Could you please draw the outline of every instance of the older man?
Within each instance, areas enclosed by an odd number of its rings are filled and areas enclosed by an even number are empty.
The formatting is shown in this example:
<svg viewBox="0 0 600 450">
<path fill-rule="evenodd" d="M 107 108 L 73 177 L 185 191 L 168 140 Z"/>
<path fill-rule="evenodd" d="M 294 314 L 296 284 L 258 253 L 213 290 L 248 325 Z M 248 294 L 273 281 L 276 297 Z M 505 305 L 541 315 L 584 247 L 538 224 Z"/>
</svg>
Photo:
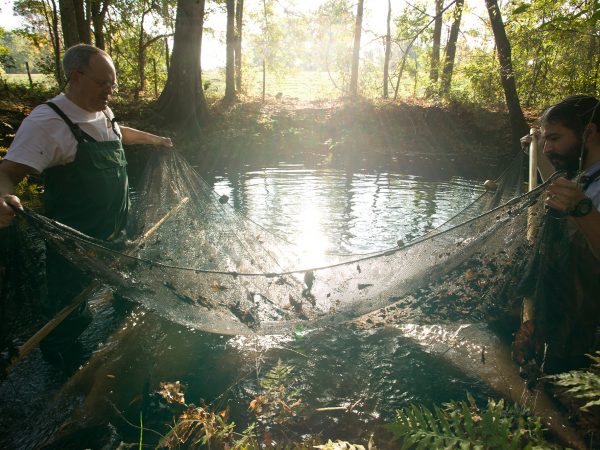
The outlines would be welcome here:
<svg viewBox="0 0 600 450">
<path fill-rule="evenodd" d="M 126 161 L 121 144 L 152 144 L 167 147 L 172 147 L 171 140 L 131 128 L 118 126 L 107 103 L 116 87 L 116 72 L 110 56 L 103 51 L 90 45 L 81 44 L 70 48 L 63 57 L 63 69 L 69 80 L 66 92 L 37 107 L 22 123 L 6 156 L 0 165 L 0 226 L 7 226 L 15 213 L 8 204 L 19 207 L 19 199 L 13 195 L 15 186 L 27 175 L 45 173 L 45 206 L 47 215 L 96 238 L 109 239 L 121 231 L 124 226 L 128 207 Z"/>
<path fill-rule="evenodd" d="M 66 51 L 63 60 L 63 69 L 68 78 L 66 91 L 34 109 L 21 125 L 7 154 L 0 164 L 0 227 L 8 227 L 14 216 L 13 207 L 20 207 L 20 201 L 14 194 L 15 186 L 28 174 L 43 174 L 45 187 L 44 204 L 46 215 L 98 239 L 111 240 L 124 229 L 129 205 L 126 161 L 122 144 L 151 144 L 168 148 L 172 147 L 171 140 L 131 128 L 118 126 L 107 104 L 116 87 L 116 73 L 110 55 L 91 45 L 79 44 Z M 48 316 L 64 305 L 82 288 L 82 280 L 59 255 L 49 249 L 47 259 L 48 297 L 41 307 Z M 58 355 L 63 359 L 73 341 L 85 328 L 91 319 L 84 304 L 80 310 L 68 318 L 43 343 L 50 354 Z"/>
</svg>

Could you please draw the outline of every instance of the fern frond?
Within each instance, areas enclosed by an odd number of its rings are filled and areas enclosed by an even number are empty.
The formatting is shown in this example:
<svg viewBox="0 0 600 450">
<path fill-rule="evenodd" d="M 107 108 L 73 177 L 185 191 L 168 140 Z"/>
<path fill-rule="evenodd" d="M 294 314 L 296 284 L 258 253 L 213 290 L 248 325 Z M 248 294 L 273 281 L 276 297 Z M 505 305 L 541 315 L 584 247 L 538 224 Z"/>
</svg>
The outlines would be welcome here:
<svg viewBox="0 0 600 450">
<path fill-rule="evenodd" d="M 556 385 L 561 387 L 568 388 L 565 392 L 575 398 L 585 400 L 589 400 L 580 408 L 586 410 L 593 406 L 600 406 L 600 375 L 594 373 L 586 370 L 577 370 L 545 377 Z"/>
<path fill-rule="evenodd" d="M 386 426 L 393 433 L 394 438 L 402 442 L 402 449 L 414 448 L 418 450 L 434 448 L 469 450 L 494 448 L 495 449 L 520 449 L 525 442 L 533 447 L 538 444 L 544 448 L 555 448 L 545 440 L 540 420 L 525 413 L 501 400 L 497 402 L 489 400 L 486 409 L 479 409 L 471 396 L 467 402 L 454 402 L 446 404 L 443 408 L 434 407 L 433 412 L 421 405 L 410 405 L 396 412 L 396 421 Z"/>
</svg>

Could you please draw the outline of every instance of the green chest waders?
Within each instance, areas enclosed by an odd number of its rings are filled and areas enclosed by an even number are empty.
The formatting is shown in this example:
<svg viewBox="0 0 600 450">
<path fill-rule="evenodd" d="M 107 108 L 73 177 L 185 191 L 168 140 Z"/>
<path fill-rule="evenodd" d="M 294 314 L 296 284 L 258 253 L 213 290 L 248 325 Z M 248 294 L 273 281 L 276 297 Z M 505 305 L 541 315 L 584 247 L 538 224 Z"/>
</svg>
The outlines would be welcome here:
<svg viewBox="0 0 600 450">
<path fill-rule="evenodd" d="M 90 236 L 100 239 L 108 240 L 117 235 L 125 226 L 129 206 L 126 161 L 120 139 L 114 141 L 98 142 L 78 127 L 55 105 L 49 102 L 47 104 L 65 121 L 78 142 L 75 159 L 72 163 L 47 169 L 44 173 L 45 177 L 45 190 L 44 199 L 46 215 Z M 50 318 L 74 298 L 89 282 L 85 277 L 59 254 L 49 247 L 47 253 L 46 267 L 47 283 L 47 298 L 41 307 Z M 40 343 L 43 355 L 50 361 L 63 361 L 70 358 L 77 358 L 77 338 L 91 322 L 92 318 L 86 302 L 82 302 L 81 308 L 75 311 Z M 120 137 L 112 124 L 115 134 Z"/>
<path fill-rule="evenodd" d="M 49 102 L 45 103 L 57 112 L 70 128 L 78 142 L 75 159 L 72 163 L 51 168 L 45 171 L 45 194 L 44 199 L 46 215 L 92 237 L 106 240 L 118 234 L 125 226 L 129 206 L 128 191 L 127 164 L 121 140 L 98 142 L 78 127 L 55 105 Z"/>
</svg>

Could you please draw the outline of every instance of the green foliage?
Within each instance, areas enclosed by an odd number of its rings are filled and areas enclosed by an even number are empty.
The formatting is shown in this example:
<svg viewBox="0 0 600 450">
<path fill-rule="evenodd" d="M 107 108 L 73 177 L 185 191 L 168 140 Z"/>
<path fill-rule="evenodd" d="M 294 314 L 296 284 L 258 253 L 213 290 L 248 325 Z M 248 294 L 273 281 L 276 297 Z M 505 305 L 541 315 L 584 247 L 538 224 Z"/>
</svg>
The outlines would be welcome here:
<svg viewBox="0 0 600 450">
<path fill-rule="evenodd" d="M 353 13 L 354 7 L 353 3 L 346 0 L 329 0 L 322 3 L 316 12 L 316 17 L 311 26 L 311 34 L 316 37 L 308 43 L 312 63 L 315 69 L 329 73 L 332 81 L 330 85 L 340 95 L 347 91 L 347 87 L 349 83 L 353 44 L 353 29 L 355 21 Z"/>
<path fill-rule="evenodd" d="M 49 14 L 47 4 L 42 0 L 16 0 L 14 4 L 14 11 L 25 19 L 23 28 L 11 32 L 8 37 L 7 46 L 11 49 L 11 53 L 15 60 L 15 66 L 12 73 L 26 73 L 25 62 L 28 62 L 33 73 L 37 72 L 41 73 L 54 75 L 55 67 L 53 55 L 52 43 L 48 28 Z"/>
<path fill-rule="evenodd" d="M 396 45 L 393 49 L 392 56 L 394 62 L 390 65 L 394 77 L 401 75 L 399 87 L 399 93 L 401 97 L 416 97 L 418 92 L 424 91 L 426 86 L 419 86 L 419 79 L 427 80 L 431 45 L 432 29 L 425 27 L 431 19 L 431 15 L 427 14 L 428 2 L 421 1 L 414 4 L 406 5 L 395 19 L 396 31 L 394 41 Z M 403 73 L 399 74 L 401 67 L 405 58 Z"/>
<path fill-rule="evenodd" d="M 0 29 L 0 66 L 4 69 L 6 73 L 25 73 L 25 61 L 29 62 L 30 66 L 34 66 L 33 62 L 39 57 L 39 52 L 36 47 L 31 45 L 31 41 L 26 33 L 17 31 L 5 31 Z"/>
<path fill-rule="evenodd" d="M 187 408 L 181 412 L 168 433 L 161 437 L 157 448 L 175 449 L 180 448 L 197 448 L 202 445 L 211 448 L 228 448 L 232 449 L 253 448 L 258 448 L 255 439 L 255 425 L 251 424 L 240 434 L 235 431 L 235 424 L 229 421 L 229 409 L 218 412 L 210 405 L 196 406 L 192 404 L 186 405 L 183 392 L 184 386 L 180 383 L 161 382 L 160 389 L 158 393 L 168 405 L 173 405 L 177 408 L 182 406 Z M 141 414 L 140 416 L 140 433 L 142 432 Z M 140 449 L 142 443 L 140 434 Z"/>
<path fill-rule="evenodd" d="M 450 402 L 442 408 L 434 407 L 433 412 L 421 405 L 412 405 L 398 411 L 395 422 L 386 426 L 398 440 L 402 440 L 402 449 L 414 448 L 421 449 L 433 448 L 456 449 L 510 449 L 557 448 L 544 439 L 540 419 L 529 415 L 515 406 L 505 404 L 504 400 L 496 401 L 490 399 L 485 409 L 479 408 L 473 398 L 469 394 L 467 402 Z"/>
<path fill-rule="evenodd" d="M 557 385 L 567 389 L 566 394 L 585 402 L 581 409 L 585 411 L 589 410 L 593 406 L 600 406 L 600 351 L 597 351 L 595 355 L 587 355 L 592 359 L 593 363 L 590 370 L 577 370 L 545 377 Z"/>
<path fill-rule="evenodd" d="M 8 68 L 13 68 L 15 64 L 14 59 L 10 53 L 9 49 L 4 43 L 6 33 L 4 29 L 0 26 L 0 75 L 2 75 L 4 71 Z"/>
<path fill-rule="evenodd" d="M 38 184 L 31 182 L 25 177 L 15 188 L 15 194 L 20 198 L 23 203 L 32 208 L 37 208 L 41 207 L 41 188 Z"/>
<path fill-rule="evenodd" d="M 147 0 L 115 0 L 111 5 L 111 11 L 115 19 L 107 21 L 106 26 L 107 49 L 111 55 L 115 64 L 121 96 L 152 96 L 159 95 L 166 82 L 167 75 L 165 39 L 173 32 L 176 9 L 176 0 L 171 0 L 160 2 L 154 2 Z"/>
<path fill-rule="evenodd" d="M 525 4 L 507 5 L 505 10 L 507 34 L 513 48 L 513 60 L 520 96 L 526 106 L 537 105 L 544 106 L 570 94 L 579 93 L 597 94 L 600 81 L 598 67 L 600 60 L 598 49 L 600 45 L 599 22 L 598 11 L 600 11 L 597 0 L 580 2 L 569 1 L 557 2 L 550 0 L 532 0 L 525 9 Z"/>
</svg>

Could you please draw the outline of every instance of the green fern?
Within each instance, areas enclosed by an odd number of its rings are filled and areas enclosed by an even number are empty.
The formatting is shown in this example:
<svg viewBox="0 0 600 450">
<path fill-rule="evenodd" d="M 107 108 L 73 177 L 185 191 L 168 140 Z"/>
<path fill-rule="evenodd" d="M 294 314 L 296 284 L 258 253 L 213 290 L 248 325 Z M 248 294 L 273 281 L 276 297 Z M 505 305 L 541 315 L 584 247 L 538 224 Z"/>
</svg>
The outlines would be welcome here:
<svg viewBox="0 0 600 450">
<path fill-rule="evenodd" d="M 294 381 L 292 375 L 294 368 L 293 366 L 285 364 L 279 359 L 277 363 L 260 381 L 260 385 L 263 389 L 250 404 L 249 408 L 254 412 L 259 422 L 263 424 L 272 423 L 280 424 L 287 423 L 297 419 L 300 413 L 304 407 L 301 398 L 300 390 L 294 387 Z"/>
<path fill-rule="evenodd" d="M 587 402 L 580 408 L 586 412 L 591 406 L 600 406 L 600 351 L 597 351 L 595 355 L 587 355 L 592 359 L 593 363 L 589 370 L 576 370 L 545 377 L 558 386 L 568 388 L 565 393 L 573 397 Z"/>
<path fill-rule="evenodd" d="M 468 402 L 453 402 L 445 404 L 443 408 L 435 407 L 433 412 L 421 405 L 411 405 L 397 412 L 396 422 L 386 426 L 393 433 L 395 438 L 402 441 L 402 449 L 414 448 L 418 450 L 432 448 L 455 449 L 533 449 L 537 444 L 546 448 L 555 448 L 544 439 L 540 419 L 527 415 L 514 406 L 505 404 L 503 400 L 498 401 L 488 400 L 487 408 L 482 410 L 476 404 L 473 398 L 468 394 Z"/>
<path fill-rule="evenodd" d="M 260 382 L 261 387 L 267 391 L 277 391 L 281 385 L 287 384 L 290 376 L 294 369 L 294 367 L 290 365 L 285 364 L 279 359 L 276 366 L 273 367 L 264 377 Z"/>
</svg>

